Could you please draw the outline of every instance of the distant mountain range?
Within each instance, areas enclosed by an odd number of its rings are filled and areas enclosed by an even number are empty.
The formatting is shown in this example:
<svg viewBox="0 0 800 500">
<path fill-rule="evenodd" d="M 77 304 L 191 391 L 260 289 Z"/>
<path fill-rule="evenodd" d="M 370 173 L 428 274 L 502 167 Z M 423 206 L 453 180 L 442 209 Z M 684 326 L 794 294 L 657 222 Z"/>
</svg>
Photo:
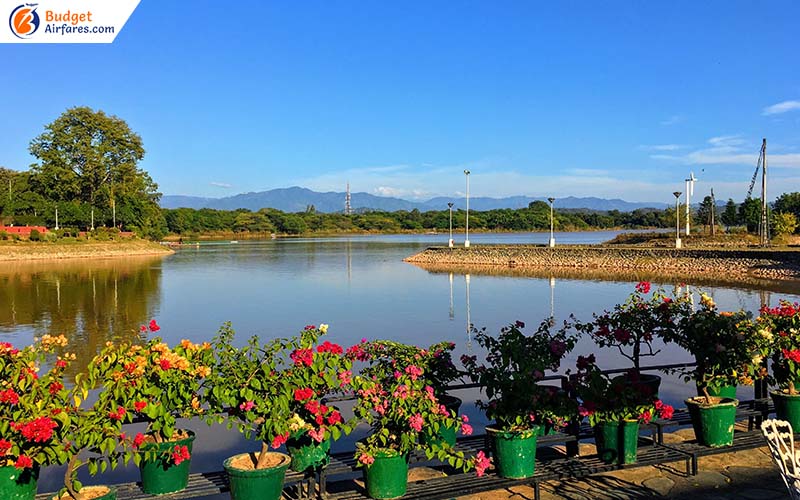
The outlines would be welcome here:
<svg viewBox="0 0 800 500">
<path fill-rule="evenodd" d="M 340 212 L 344 210 L 345 192 L 330 192 L 322 193 L 299 187 L 291 187 L 258 192 L 245 193 L 223 198 L 210 198 L 176 195 L 166 195 L 161 198 L 162 208 L 207 208 L 225 210 L 232 210 L 242 208 L 255 211 L 264 208 L 274 208 L 286 212 L 303 212 L 312 204 L 318 212 Z M 426 201 L 419 202 L 390 197 L 377 196 L 361 192 L 351 194 L 351 206 L 355 211 L 372 210 L 390 211 L 419 209 L 420 211 L 445 210 L 449 202 L 454 203 L 454 209 L 465 208 L 465 198 L 436 197 Z M 606 199 L 591 197 L 570 197 L 556 199 L 555 207 L 563 209 L 585 209 L 603 211 L 611 210 L 630 211 L 641 208 L 667 208 L 667 203 L 645 203 L 629 202 L 618 199 Z M 532 201 L 547 201 L 544 197 L 513 196 L 504 198 L 496 198 L 482 197 L 470 198 L 470 209 L 478 211 L 506 208 L 513 209 L 527 207 Z"/>
</svg>

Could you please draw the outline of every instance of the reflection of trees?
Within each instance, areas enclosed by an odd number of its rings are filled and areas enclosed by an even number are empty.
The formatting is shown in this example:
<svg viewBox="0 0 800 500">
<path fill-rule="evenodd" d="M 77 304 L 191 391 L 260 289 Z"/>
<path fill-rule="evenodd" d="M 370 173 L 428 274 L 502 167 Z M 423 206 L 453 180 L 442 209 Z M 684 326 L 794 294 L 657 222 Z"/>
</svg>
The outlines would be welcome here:
<svg viewBox="0 0 800 500">
<path fill-rule="evenodd" d="M 150 319 L 159 305 L 161 269 L 157 264 L 161 257 L 143 257 L 134 259 L 93 261 L 64 261 L 41 263 L 4 263 L 0 271 L 0 305 L 0 332 L 29 326 L 38 337 L 44 334 L 64 334 L 70 341 L 69 351 L 75 352 L 78 358 L 75 369 L 82 367 L 110 340 L 134 340 L 138 335 L 138 327 Z"/>
</svg>

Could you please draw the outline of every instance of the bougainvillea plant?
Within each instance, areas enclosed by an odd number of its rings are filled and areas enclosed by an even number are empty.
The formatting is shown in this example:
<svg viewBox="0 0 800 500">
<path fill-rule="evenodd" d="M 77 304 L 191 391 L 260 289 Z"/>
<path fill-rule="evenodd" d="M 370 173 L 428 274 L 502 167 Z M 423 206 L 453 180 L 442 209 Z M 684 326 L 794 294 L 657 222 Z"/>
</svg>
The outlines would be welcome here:
<svg viewBox="0 0 800 500">
<path fill-rule="evenodd" d="M 19 469 L 31 469 L 49 465 L 66 463 L 70 456 L 66 448 L 69 444 L 69 432 L 74 406 L 64 385 L 64 370 L 75 355 L 65 354 L 55 358 L 55 350 L 66 346 L 68 340 L 63 336 L 44 335 L 38 342 L 19 350 L 8 343 L 0 342 L 0 466 L 14 466 Z M 49 361 L 49 369 L 45 364 Z"/>
<path fill-rule="evenodd" d="M 756 332 L 755 336 L 762 344 L 762 355 L 771 355 L 773 376 L 782 391 L 793 395 L 798 394 L 798 387 L 800 383 L 800 304 L 781 300 L 778 306 L 772 308 L 766 307 L 762 308 L 756 323 Z"/>
<path fill-rule="evenodd" d="M 679 319 L 686 316 L 692 307 L 686 296 L 667 296 L 663 290 L 657 289 L 651 294 L 651 284 L 647 282 L 638 282 L 634 291 L 624 303 L 615 305 L 613 310 L 593 315 L 593 321 L 585 323 L 578 323 L 574 326 L 581 332 L 590 334 L 600 347 L 616 348 L 622 356 L 631 361 L 636 375 L 640 374 L 641 358 L 655 356 L 661 351 L 654 346 L 654 340 L 658 338 L 668 338 L 679 325 Z"/>
<path fill-rule="evenodd" d="M 574 389 L 581 401 L 579 409 L 580 416 L 588 418 L 591 426 L 601 422 L 637 421 L 641 423 L 648 423 L 655 417 L 666 419 L 671 418 L 674 410 L 672 406 L 667 405 L 653 395 L 652 390 L 649 386 L 616 377 L 612 378 L 600 370 L 595 363 L 594 354 L 586 357 L 579 356 L 577 362 L 577 375 L 572 378 Z"/>
<path fill-rule="evenodd" d="M 523 331 L 525 324 L 519 321 L 501 329 L 500 334 L 496 337 L 487 334 L 484 330 L 473 329 L 474 340 L 486 350 L 486 364 L 478 364 L 476 356 L 462 356 L 462 362 L 473 381 L 481 384 L 489 401 L 477 401 L 478 406 L 486 412 L 488 418 L 494 419 L 500 430 L 515 432 L 529 432 L 542 423 L 545 407 L 543 403 L 553 394 L 551 390 L 535 383 L 543 379 L 547 370 L 556 371 L 565 355 L 574 348 L 577 338 L 567 321 L 560 330 L 554 331 L 550 320 L 544 320 L 532 335 L 526 335 Z M 557 411 L 558 405 L 552 405 L 550 411 Z M 560 415 L 559 418 L 567 419 L 572 415 Z M 550 418 L 554 424 L 556 414 L 551 414 Z"/>
<path fill-rule="evenodd" d="M 248 437 L 255 435 L 263 444 L 257 456 L 256 468 L 264 468 L 269 448 L 278 448 L 290 438 L 306 435 L 318 443 L 331 438 L 335 439 L 350 432 L 355 424 L 353 419 L 345 420 L 337 409 L 324 403 L 325 397 L 350 390 L 352 379 L 352 362 L 345 356 L 341 346 L 327 341 L 319 343 L 319 338 L 327 332 L 327 325 L 308 326 L 297 336 L 290 339 L 275 339 L 262 345 L 257 337 L 252 337 L 244 348 L 233 346 L 235 333 L 229 324 L 224 324 L 213 342 L 217 357 L 210 383 L 211 388 L 207 396 L 211 410 L 219 415 L 210 415 L 209 420 L 220 422 L 227 421 L 229 428 L 233 426 L 233 416 L 240 431 Z M 223 411 L 228 414 L 228 418 L 222 416 Z"/>
<path fill-rule="evenodd" d="M 433 387 L 435 393 L 440 399 L 445 395 L 447 386 L 464 375 L 455 365 L 452 360 L 452 352 L 455 347 L 454 343 L 445 341 L 434 344 L 427 348 L 423 348 L 398 342 L 386 340 L 375 340 L 361 345 L 362 349 L 368 354 L 369 366 L 362 371 L 365 375 L 377 377 L 383 379 L 393 376 L 395 372 L 403 372 L 409 367 L 417 367 L 423 370 L 427 384 Z"/>
<path fill-rule="evenodd" d="M 682 369 L 685 382 L 694 380 L 705 397 L 706 405 L 711 403 L 709 389 L 718 389 L 722 386 L 731 385 L 749 385 L 753 384 L 752 371 L 761 367 L 760 341 L 755 331 L 751 313 L 742 310 L 735 312 L 719 311 L 712 298 L 705 294 L 701 294 L 700 306 L 697 311 L 690 312 L 681 318 L 678 328 L 670 329 L 666 336 L 666 340 L 673 342 L 695 356 L 696 367 Z"/>
<path fill-rule="evenodd" d="M 384 379 L 374 376 L 359 376 L 354 379 L 358 397 L 354 412 L 357 418 L 370 424 L 372 432 L 357 445 L 355 455 L 358 466 L 370 467 L 374 462 L 376 456 L 406 455 L 417 448 L 423 450 L 429 458 L 435 457 L 465 471 L 475 468 L 481 476 L 490 463 L 481 451 L 476 457 L 469 458 L 446 443 L 432 440 L 421 439 L 423 430 L 436 434 L 443 426 L 467 434 L 472 432 L 466 416 L 457 419 L 437 398 L 433 387 L 427 384 L 423 370 L 415 365 L 409 365 L 402 372 L 398 370 Z"/>
<path fill-rule="evenodd" d="M 129 439 L 129 444 L 135 452 L 148 442 L 163 443 L 184 437 L 182 433 L 176 433 L 176 418 L 192 418 L 205 414 L 202 398 L 206 378 L 211 374 L 214 354 L 209 343 L 197 344 L 184 340 L 172 348 L 157 337 L 140 344 L 118 343 L 108 343 L 101 353 L 89 364 L 86 382 L 88 389 L 100 388 L 99 404 L 106 409 L 108 418 L 126 423 L 137 417 L 143 419 L 147 424 L 146 430 Z M 176 464 L 189 458 L 189 453 L 185 446 L 177 446 L 169 452 L 169 458 Z M 147 447 L 148 451 L 140 450 L 132 455 L 137 466 L 145 454 L 155 456 L 155 447 Z M 153 332 L 160 330 L 154 320 L 144 329 Z"/>
</svg>

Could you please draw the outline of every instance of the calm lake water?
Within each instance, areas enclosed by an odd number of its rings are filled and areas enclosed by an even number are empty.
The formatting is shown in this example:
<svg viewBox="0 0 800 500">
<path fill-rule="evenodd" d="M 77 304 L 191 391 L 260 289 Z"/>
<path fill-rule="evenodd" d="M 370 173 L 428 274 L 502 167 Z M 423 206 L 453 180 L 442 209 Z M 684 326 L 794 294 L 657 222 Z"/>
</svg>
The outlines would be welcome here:
<svg viewBox="0 0 800 500">
<path fill-rule="evenodd" d="M 196 341 L 209 340 L 223 322 L 231 321 L 243 341 L 254 333 L 264 339 L 293 334 L 307 324 L 329 323 L 329 340 L 348 345 L 363 339 L 383 338 L 424 345 L 445 340 L 456 342 L 458 354 L 478 351 L 468 335 L 468 321 L 493 333 L 514 320 L 526 321 L 529 331 L 551 314 L 560 322 L 572 313 L 583 320 L 626 299 L 636 282 L 646 278 L 669 289 L 679 284 L 710 293 L 722 309 L 758 309 L 763 302 L 776 303 L 780 297 L 800 301 L 800 288 L 796 284 L 760 280 L 736 281 L 643 275 L 632 272 L 622 274 L 507 270 L 461 269 L 455 271 L 427 270 L 401 261 L 430 245 L 446 244 L 447 234 L 431 235 L 367 236 L 317 239 L 285 239 L 252 242 L 203 244 L 180 249 L 170 257 L 36 263 L 0 263 L 0 339 L 24 346 L 41 333 L 65 333 L 82 359 L 89 359 L 107 340 L 135 338 L 139 326 L 156 317 L 165 339 L 172 344 L 185 337 Z M 236 451 L 254 448 L 235 433 L 206 430 L 201 423 L 190 424 L 200 432 L 193 463 L 193 470 L 218 470 L 222 459 Z M 549 233 L 482 234 L 470 235 L 471 243 L 546 243 Z M 599 350 L 589 339 L 582 339 L 564 367 L 572 366 L 577 354 L 597 353 L 602 367 L 617 368 L 629 366 L 616 352 Z M 612 238 L 617 232 L 556 233 L 557 243 L 595 244 Z M 692 389 L 672 376 L 664 376 L 661 396 L 679 406 Z M 690 361 L 688 354 L 668 345 L 657 357 L 642 364 L 662 364 Z M 59 479 L 48 472 L 43 479 L 42 488 L 56 488 Z M 468 402 L 464 409 L 478 423 L 482 418 Z M 116 480 L 131 479 L 132 470 L 115 471 Z M 742 397 L 752 397 L 751 387 L 740 391 Z M 463 235 L 456 235 L 456 242 L 463 245 Z"/>
</svg>

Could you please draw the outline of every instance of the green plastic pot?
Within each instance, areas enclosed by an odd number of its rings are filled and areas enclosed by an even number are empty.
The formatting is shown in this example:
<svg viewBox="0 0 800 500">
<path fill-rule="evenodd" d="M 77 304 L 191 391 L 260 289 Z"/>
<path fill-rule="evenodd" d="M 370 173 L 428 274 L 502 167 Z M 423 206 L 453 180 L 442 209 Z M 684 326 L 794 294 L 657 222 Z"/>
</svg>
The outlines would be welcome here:
<svg viewBox="0 0 800 500">
<path fill-rule="evenodd" d="M 36 497 L 37 484 L 39 473 L 38 467 L 24 469 L 20 470 L 13 466 L 2 466 L 0 469 L 0 497 L 4 500 L 32 500 Z"/>
<path fill-rule="evenodd" d="M 158 443 L 147 443 L 140 446 L 140 451 L 147 452 L 155 450 L 159 455 L 154 458 L 148 458 L 144 453 L 139 465 L 143 492 L 156 495 L 170 493 L 182 490 L 187 487 L 190 469 L 190 460 L 184 460 L 176 466 L 169 455 L 176 446 L 186 446 L 191 454 L 195 433 L 191 431 L 186 431 L 190 436 L 180 440 Z"/>
<path fill-rule="evenodd" d="M 700 444 L 711 447 L 717 447 L 732 446 L 733 440 L 736 412 L 739 401 L 735 399 L 727 398 L 712 397 L 712 404 L 707 405 L 702 397 L 688 398 L 685 402 L 689 411 L 696 438 Z"/>
<path fill-rule="evenodd" d="M 285 475 L 292 459 L 287 455 L 281 453 L 269 452 L 281 457 L 281 463 L 271 468 L 247 470 L 234 467 L 230 464 L 237 458 L 249 455 L 245 454 L 233 456 L 224 461 L 223 466 L 228 475 L 232 500 L 277 500 L 282 497 Z"/>
<path fill-rule="evenodd" d="M 537 446 L 537 439 L 540 426 L 534 425 L 530 431 L 518 432 L 508 432 L 486 426 L 486 431 L 493 441 L 492 445 L 495 461 L 495 468 L 498 475 L 505 478 L 520 479 L 531 477 L 535 474 L 535 461 Z"/>
<path fill-rule="evenodd" d="M 716 387 L 709 387 L 708 392 L 710 396 L 724 398 L 735 399 L 737 392 L 737 385 L 723 385 Z M 697 391 L 698 396 L 703 396 L 702 389 L 698 386 Z"/>
<path fill-rule="evenodd" d="M 286 443 L 287 450 L 288 454 L 291 458 L 291 469 L 297 472 L 313 472 L 323 467 L 328 464 L 330 457 L 330 451 L 331 443 L 330 439 L 324 441 L 319 443 L 306 434 L 296 438 L 290 438 Z"/>
<path fill-rule="evenodd" d="M 775 405 L 776 415 L 778 419 L 788 421 L 796 434 L 800 431 L 800 395 L 790 395 L 777 390 L 770 393 Z"/>
<path fill-rule="evenodd" d="M 636 463 L 638 446 L 639 425 L 639 421 L 611 421 L 607 422 L 600 422 L 594 427 L 596 446 L 598 455 L 603 462 L 610 464 L 629 464 Z"/>
<path fill-rule="evenodd" d="M 434 444 L 439 445 L 446 444 L 450 446 L 455 446 L 456 442 L 456 428 L 441 426 L 437 432 L 430 431 L 426 429 L 419 435 L 420 443 L 423 444 Z"/>
<path fill-rule="evenodd" d="M 374 453 L 374 463 L 364 467 L 364 479 L 367 495 L 374 499 L 391 499 L 403 497 L 407 490 L 408 466 L 408 456 L 389 450 Z"/>
</svg>

